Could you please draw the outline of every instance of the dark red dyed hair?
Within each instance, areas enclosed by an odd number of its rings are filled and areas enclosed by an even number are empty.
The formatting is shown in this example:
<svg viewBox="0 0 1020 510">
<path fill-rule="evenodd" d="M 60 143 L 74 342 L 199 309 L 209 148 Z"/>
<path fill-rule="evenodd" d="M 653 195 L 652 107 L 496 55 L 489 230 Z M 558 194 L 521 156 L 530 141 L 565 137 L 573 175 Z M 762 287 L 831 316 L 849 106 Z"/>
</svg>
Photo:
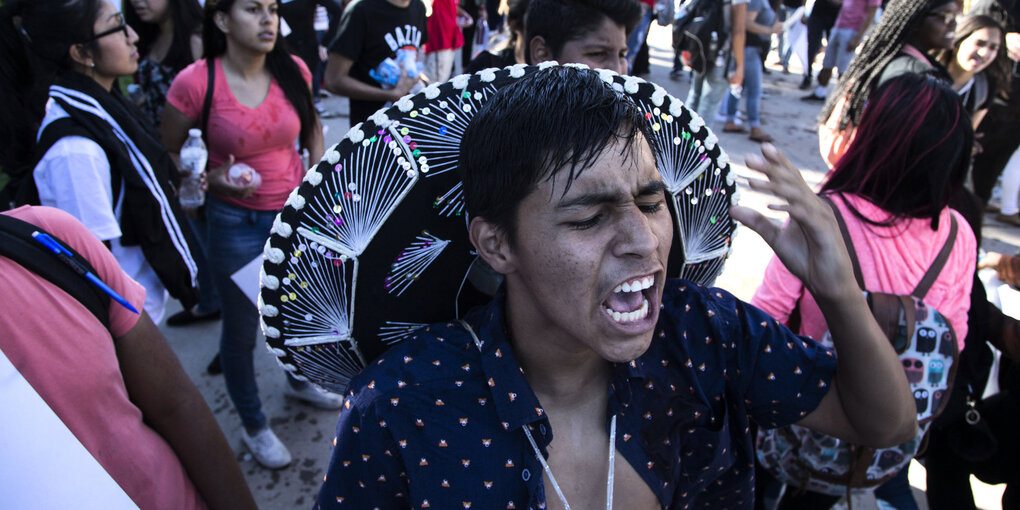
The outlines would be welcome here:
<svg viewBox="0 0 1020 510">
<path fill-rule="evenodd" d="M 854 214 L 864 221 L 875 225 L 890 226 L 904 218 L 931 218 L 933 229 L 937 229 L 940 212 L 947 206 L 950 196 L 962 186 L 968 168 L 974 133 L 958 96 L 948 84 L 928 74 L 907 74 L 890 80 L 878 89 L 863 111 L 861 120 L 849 149 L 833 168 L 822 188 L 823 193 L 839 192 L 861 196 L 889 214 L 884 221 L 869 220 L 854 209 Z"/>
</svg>

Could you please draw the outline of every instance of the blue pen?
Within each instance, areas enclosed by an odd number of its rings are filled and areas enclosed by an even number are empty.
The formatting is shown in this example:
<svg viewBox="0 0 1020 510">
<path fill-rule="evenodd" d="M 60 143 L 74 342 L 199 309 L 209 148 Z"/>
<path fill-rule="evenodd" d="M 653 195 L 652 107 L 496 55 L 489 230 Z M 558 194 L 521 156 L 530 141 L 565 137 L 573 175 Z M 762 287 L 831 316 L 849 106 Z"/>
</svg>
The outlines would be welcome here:
<svg viewBox="0 0 1020 510">
<path fill-rule="evenodd" d="M 97 276 L 91 272 L 77 260 L 73 258 L 73 254 L 67 250 L 52 238 L 46 234 L 34 231 L 31 236 L 38 242 L 50 250 L 75 271 L 127 309 L 137 314 L 140 313 L 127 300 L 107 285 Z"/>
</svg>

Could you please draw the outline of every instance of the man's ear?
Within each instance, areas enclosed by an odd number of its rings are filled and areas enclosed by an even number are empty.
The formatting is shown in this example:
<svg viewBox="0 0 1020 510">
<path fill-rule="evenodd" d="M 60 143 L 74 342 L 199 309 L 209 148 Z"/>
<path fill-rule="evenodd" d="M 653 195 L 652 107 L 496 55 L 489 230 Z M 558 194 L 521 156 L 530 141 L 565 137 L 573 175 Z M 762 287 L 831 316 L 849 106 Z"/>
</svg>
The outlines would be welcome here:
<svg viewBox="0 0 1020 510">
<path fill-rule="evenodd" d="M 480 217 L 474 217 L 471 221 L 469 227 L 469 236 L 471 242 L 483 260 L 498 273 L 506 275 L 515 270 L 514 258 L 505 233 L 493 224 Z"/>
<path fill-rule="evenodd" d="M 536 64 L 555 59 L 550 49 L 542 36 L 535 36 L 529 41 L 528 48 L 530 56 L 530 64 Z"/>
<path fill-rule="evenodd" d="M 86 68 L 94 67 L 94 59 L 91 51 L 86 48 L 84 44 L 72 44 L 69 49 L 69 55 L 74 62 Z"/>
</svg>

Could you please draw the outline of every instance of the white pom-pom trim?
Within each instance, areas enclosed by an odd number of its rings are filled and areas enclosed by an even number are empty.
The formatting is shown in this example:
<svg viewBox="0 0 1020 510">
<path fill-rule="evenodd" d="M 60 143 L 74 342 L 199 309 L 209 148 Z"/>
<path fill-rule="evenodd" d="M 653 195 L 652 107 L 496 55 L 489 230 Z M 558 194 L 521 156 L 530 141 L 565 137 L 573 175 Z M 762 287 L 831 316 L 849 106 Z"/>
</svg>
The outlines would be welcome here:
<svg viewBox="0 0 1020 510">
<path fill-rule="evenodd" d="M 388 127 L 391 121 L 386 114 L 384 110 L 379 110 L 369 117 L 369 121 L 370 120 L 379 127 L 384 129 Z"/>
<path fill-rule="evenodd" d="M 279 279 L 274 276 L 265 273 L 264 268 L 260 268 L 260 285 L 265 288 L 272 290 L 277 290 L 279 287 Z"/>
<path fill-rule="evenodd" d="M 468 84 L 471 75 L 466 74 L 462 74 L 453 78 L 451 81 L 452 86 L 457 89 L 464 89 Z"/>
<path fill-rule="evenodd" d="M 335 149 L 336 145 L 327 151 L 325 156 L 326 160 L 330 165 L 334 165 L 338 163 L 340 159 L 340 153 Z"/>
<path fill-rule="evenodd" d="M 279 312 L 278 308 L 274 306 L 265 304 L 261 295 L 261 293 L 258 298 L 258 308 L 261 314 L 265 317 L 274 317 L 278 316 Z"/>
<path fill-rule="evenodd" d="M 705 124 L 703 118 L 696 114 L 697 113 L 692 112 L 692 118 L 690 122 L 689 126 L 692 132 L 696 134 L 703 128 Z"/>
<path fill-rule="evenodd" d="M 262 322 L 263 330 L 264 334 L 266 337 L 275 339 L 280 337 L 280 333 L 279 330 L 273 327 L 269 326 Z"/>
<path fill-rule="evenodd" d="M 570 67 L 585 70 L 591 69 L 588 65 L 580 63 L 567 63 L 563 65 L 566 67 Z"/>
<path fill-rule="evenodd" d="M 412 100 L 411 101 L 411 96 L 405 96 L 398 101 L 395 105 L 402 112 L 407 113 L 413 108 L 414 104 Z"/>
<path fill-rule="evenodd" d="M 346 136 L 352 143 L 357 144 L 361 142 L 364 138 L 365 134 L 361 129 L 362 123 L 360 123 L 355 126 L 351 128 L 348 132 Z"/>
<path fill-rule="evenodd" d="M 547 69 L 547 68 L 559 65 L 560 64 L 556 61 L 546 61 L 538 64 L 538 68 L 541 70 Z"/>
<path fill-rule="evenodd" d="M 289 238 L 293 231 L 293 228 L 287 223 L 282 221 L 280 215 L 277 215 L 275 219 L 271 229 L 271 233 L 274 233 L 284 238 Z"/>
<path fill-rule="evenodd" d="M 637 93 L 639 88 L 640 81 L 638 78 L 627 76 L 624 81 L 624 91 L 627 93 L 632 95 Z"/>
<path fill-rule="evenodd" d="M 482 70 L 478 73 L 481 81 L 488 83 L 494 81 L 496 76 L 495 74 L 496 68 L 491 68 Z"/>
<path fill-rule="evenodd" d="M 432 100 L 439 96 L 440 92 L 438 84 L 431 84 L 422 91 L 427 99 Z"/>
<path fill-rule="evenodd" d="M 717 143 L 718 139 L 714 133 L 709 132 L 705 140 L 704 145 L 707 150 L 713 150 Z"/>
<path fill-rule="evenodd" d="M 683 111 L 683 103 L 677 99 L 673 98 L 670 102 L 669 110 L 670 114 L 679 119 Z"/>
<path fill-rule="evenodd" d="M 519 78 L 525 75 L 526 64 L 517 64 L 510 67 L 509 74 L 511 78 Z"/>
<path fill-rule="evenodd" d="M 275 357 L 282 357 L 286 355 L 286 351 L 270 346 L 272 345 L 266 344 L 267 348 L 271 354 L 272 353 Z"/>
<path fill-rule="evenodd" d="M 296 210 L 300 210 L 303 209 L 306 203 L 305 199 L 298 192 L 299 188 L 294 188 L 290 194 L 285 204 L 292 207 Z"/>
<path fill-rule="evenodd" d="M 303 180 L 308 183 L 315 187 L 322 183 L 323 178 L 322 174 L 318 172 L 315 166 L 313 166 L 307 171 Z"/>
<path fill-rule="evenodd" d="M 667 94 L 667 91 L 659 85 L 654 85 L 654 89 L 651 98 L 652 103 L 657 107 L 661 107 Z"/>
<path fill-rule="evenodd" d="M 270 246 L 268 239 L 264 252 L 264 258 L 270 262 L 274 264 L 278 264 L 282 263 L 285 259 L 285 254 L 281 249 Z"/>
<path fill-rule="evenodd" d="M 606 69 L 597 69 L 597 73 L 602 81 L 608 84 L 614 84 L 614 77 L 617 76 L 617 73 Z"/>
</svg>

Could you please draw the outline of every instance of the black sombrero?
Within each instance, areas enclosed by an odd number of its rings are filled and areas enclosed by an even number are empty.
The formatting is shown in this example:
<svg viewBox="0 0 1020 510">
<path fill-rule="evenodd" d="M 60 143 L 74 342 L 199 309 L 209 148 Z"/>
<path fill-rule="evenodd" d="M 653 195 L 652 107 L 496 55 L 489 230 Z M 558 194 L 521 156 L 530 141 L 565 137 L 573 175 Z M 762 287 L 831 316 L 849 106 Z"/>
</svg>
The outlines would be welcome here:
<svg viewBox="0 0 1020 510">
<path fill-rule="evenodd" d="M 468 307 L 486 302 L 494 289 L 468 239 L 461 183 L 456 169 L 461 136 L 478 109 L 503 86 L 553 63 L 536 66 L 520 65 L 459 76 L 406 97 L 354 127 L 306 175 L 302 184 L 291 194 L 274 225 L 265 249 L 259 304 L 268 345 L 283 367 L 297 376 L 338 392 L 370 361 L 423 325 L 458 318 Z M 667 275 L 686 278 L 707 285 L 714 281 L 728 255 L 735 226 L 727 210 L 735 200 L 736 189 L 727 157 L 700 117 L 656 84 L 598 69 L 601 79 L 633 100 L 644 111 L 657 152 L 657 163 L 671 198 L 669 206 L 674 220 L 674 237 Z"/>
</svg>

